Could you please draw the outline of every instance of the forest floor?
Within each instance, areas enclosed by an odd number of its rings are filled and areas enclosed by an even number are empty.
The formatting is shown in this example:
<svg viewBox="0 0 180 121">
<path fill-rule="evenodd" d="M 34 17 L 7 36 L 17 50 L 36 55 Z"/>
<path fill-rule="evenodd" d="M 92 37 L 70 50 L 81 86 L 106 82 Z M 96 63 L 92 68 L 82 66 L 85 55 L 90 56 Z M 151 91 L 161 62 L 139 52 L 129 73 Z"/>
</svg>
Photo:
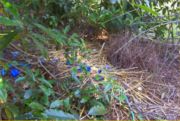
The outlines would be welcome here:
<svg viewBox="0 0 180 121">
<path fill-rule="evenodd" d="M 128 104 L 129 110 L 134 112 L 137 119 L 156 120 L 164 119 L 169 120 L 175 120 L 180 119 L 180 83 L 179 78 L 180 80 L 180 75 L 178 74 L 180 70 L 178 70 L 177 74 L 172 74 L 171 72 L 170 76 L 166 76 L 166 74 L 168 75 L 168 71 L 166 72 L 165 77 L 165 78 L 170 77 L 169 79 L 157 78 L 155 77 L 153 72 L 149 72 L 146 70 L 140 70 L 135 67 L 123 69 L 115 67 L 111 65 L 111 69 L 107 70 L 106 71 L 104 76 L 111 76 L 115 77 L 118 82 L 122 87 L 125 91 L 125 93 L 129 99 Z M 95 52 L 90 55 L 90 59 L 84 59 L 85 62 L 89 64 L 98 68 L 102 68 L 106 65 L 110 65 L 110 64 L 107 60 L 107 47 L 101 44 L 98 48 L 98 43 L 94 42 L 91 42 L 87 44 L 90 49 L 95 50 L 93 51 Z M 110 107 L 111 110 L 107 116 L 107 119 L 120 120 L 125 120 L 129 119 L 129 112 L 125 109 L 118 105 L 118 102 L 114 102 Z"/>
<path fill-rule="evenodd" d="M 162 119 L 173 120 L 180 119 L 180 87 L 179 76 L 177 77 L 178 79 L 167 81 L 155 79 L 152 73 L 145 70 L 139 70 L 136 68 L 119 69 L 111 65 L 107 60 L 107 55 L 106 53 L 107 49 L 105 45 L 98 42 L 88 41 L 86 44 L 87 48 L 91 51 L 88 57 L 85 57 L 79 53 L 78 58 L 80 58 L 81 62 L 89 65 L 93 68 L 88 78 L 84 79 L 83 84 L 87 83 L 86 80 L 89 79 L 93 84 L 98 86 L 99 82 L 94 81 L 94 77 L 98 69 L 102 70 L 101 76 L 103 76 L 105 82 L 108 77 L 114 77 L 124 91 L 128 99 L 124 107 L 114 100 L 109 107 L 109 110 L 106 116 L 105 115 L 106 119 L 115 120 L 123 120 L 132 119 L 128 112 L 133 112 L 136 118 L 141 119 L 145 119 L 149 120 L 156 119 Z M 58 79 L 60 81 L 70 76 L 70 68 L 66 65 L 66 61 L 62 50 L 57 51 L 54 49 L 50 49 L 49 52 L 50 57 L 50 61 L 45 62 L 39 61 L 41 58 L 31 53 L 26 52 L 19 46 L 15 46 L 14 47 L 12 43 L 11 48 L 7 50 L 5 58 L 3 58 L 7 61 L 14 59 L 9 56 L 12 51 L 19 51 L 21 54 L 16 60 L 23 62 L 29 63 L 35 68 L 39 68 L 43 71 L 41 73 L 46 77 L 54 79 Z M 58 91 L 62 93 L 57 87 L 54 87 L 58 94 Z M 81 115 L 82 119 L 87 119 L 88 117 Z M 19 68 L 22 72 L 24 71 Z"/>
</svg>

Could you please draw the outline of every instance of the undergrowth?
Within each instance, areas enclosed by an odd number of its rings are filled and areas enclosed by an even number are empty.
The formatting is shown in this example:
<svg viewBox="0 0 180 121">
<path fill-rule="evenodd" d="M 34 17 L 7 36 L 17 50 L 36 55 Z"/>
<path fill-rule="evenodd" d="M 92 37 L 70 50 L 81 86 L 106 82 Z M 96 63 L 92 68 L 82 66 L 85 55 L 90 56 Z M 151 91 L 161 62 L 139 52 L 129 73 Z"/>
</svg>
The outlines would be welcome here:
<svg viewBox="0 0 180 121">
<path fill-rule="evenodd" d="M 82 60 L 87 57 L 78 58 L 79 54 L 90 56 L 92 54 L 88 52 L 85 44 L 85 40 L 72 30 L 81 28 L 80 33 L 87 29 L 83 26 L 90 26 L 94 29 L 92 31 L 106 29 L 110 33 L 118 32 L 125 29 L 133 31 L 136 33 L 140 32 L 145 33 L 149 30 L 155 34 L 154 38 L 163 37 L 161 38 L 170 37 L 175 38 L 174 31 L 178 32 L 179 26 L 179 16 L 176 14 L 180 11 L 174 7 L 179 5 L 180 3 L 176 1 L 172 1 L 171 7 L 175 8 L 171 10 L 172 15 L 170 15 L 170 8 L 166 7 L 162 7 L 166 2 L 159 1 L 155 2 L 139 1 L 120 1 L 116 0 L 112 1 L 101 0 L 89 1 L 74 0 L 70 1 L 58 0 L 21 1 L 0 0 L 0 31 L 0 92 L 0 119 L 105 119 L 105 115 L 112 111 L 109 108 L 112 103 L 116 102 L 126 110 L 128 109 L 129 119 L 135 120 L 135 114 L 131 109 L 128 96 L 125 93 L 123 88 L 114 76 L 105 73 L 108 72 L 108 68 L 98 69 L 94 70 L 93 66 L 82 62 Z M 55 59 L 50 60 L 49 50 L 63 50 L 65 61 L 62 62 L 65 66 L 64 70 L 68 70 L 64 78 L 57 78 L 53 76 L 46 67 L 46 63 L 55 63 L 62 60 Z M 165 17 L 163 19 L 159 17 L 159 12 L 160 10 Z M 159 8 L 156 6 L 157 2 L 160 6 Z M 48 74 L 44 76 L 44 70 Z M 174 29 L 174 23 L 177 29 Z M 166 23 L 161 26 L 162 22 Z M 54 70 L 56 69 L 54 65 Z"/>
<path fill-rule="evenodd" d="M 102 74 L 107 72 L 108 67 L 103 69 L 93 70 L 92 67 L 84 63 L 79 60 L 74 60 L 73 62 L 68 59 L 64 63 L 69 70 L 70 76 L 62 80 L 50 79 L 46 78 L 41 74 L 41 70 L 37 68 L 33 68 L 31 64 L 23 63 L 15 59 L 21 55 L 12 53 L 15 60 L 10 62 L 5 64 L 6 60 L 1 60 L 1 76 L 0 80 L 1 88 L 1 118 L 4 119 L 67 119 L 80 119 L 87 118 L 86 115 L 90 118 L 104 119 L 102 116 L 109 112 L 107 108 L 111 103 L 116 100 L 122 105 L 126 104 L 128 99 L 125 94 L 122 87 L 118 83 L 115 78 L 109 76 L 105 76 Z M 46 63 L 41 60 L 40 64 L 41 63 Z M 93 71 L 96 71 L 95 75 Z"/>
</svg>

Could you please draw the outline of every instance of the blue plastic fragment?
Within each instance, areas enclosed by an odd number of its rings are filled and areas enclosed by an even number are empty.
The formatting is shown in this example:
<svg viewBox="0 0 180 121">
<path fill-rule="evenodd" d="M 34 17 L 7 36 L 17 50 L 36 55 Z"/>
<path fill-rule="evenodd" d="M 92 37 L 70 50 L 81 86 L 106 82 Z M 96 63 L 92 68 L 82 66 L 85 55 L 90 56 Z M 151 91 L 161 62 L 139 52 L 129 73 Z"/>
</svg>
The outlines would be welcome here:
<svg viewBox="0 0 180 121">
<path fill-rule="evenodd" d="M 12 52 L 11 53 L 13 58 L 17 58 L 20 54 L 20 52 L 18 51 L 14 51 Z"/>
<path fill-rule="evenodd" d="M 11 76 L 15 78 L 20 74 L 20 71 L 18 69 L 14 68 L 13 67 L 10 71 Z"/>
<path fill-rule="evenodd" d="M 87 72 L 91 72 L 91 67 L 90 66 L 86 66 L 86 70 Z"/>
<path fill-rule="evenodd" d="M 102 76 L 101 75 L 99 81 L 105 80 L 104 79 L 104 77 Z"/>
<path fill-rule="evenodd" d="M 106 67 L 105 67 L 107 70 L 111 68 L 110 65 L 106 65 Z"/>
<path fill-rule="evenodd" d="M 102 71 L 100 68 L 98 71 L 98 73 L 99 75 Z"/>
<path fill-rule="evenodd" d="M 6 70 L 4 68 L 0 70 L 1 76 L 5 76 L 6 74 Z"/>
<path fill-rule="evenodd" d="M 51 58 L 51 62 L 54 64 L 60 61 L 60 59 L 55 57 L 52 59 Z"/>
</svg>

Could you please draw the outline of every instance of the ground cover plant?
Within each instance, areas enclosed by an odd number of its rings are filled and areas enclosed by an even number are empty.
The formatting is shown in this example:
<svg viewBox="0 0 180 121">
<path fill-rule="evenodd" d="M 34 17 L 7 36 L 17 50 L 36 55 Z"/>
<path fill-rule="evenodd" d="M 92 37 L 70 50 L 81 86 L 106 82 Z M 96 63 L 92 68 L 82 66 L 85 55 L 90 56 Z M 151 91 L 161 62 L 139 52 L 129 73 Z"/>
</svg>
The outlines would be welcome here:
<svg viewBox="0 0 180 121">
<path fill-rule="evenodd" d="M 179 61 L 180 17 L 180 2 L 175 0 L 158 0 L 156 1 L 150 0 L 73 0 L 69 1 L 63 0 L 0 0 L 0 120 L 25 119 L 58 119 L 87 120 L 158 120 L 162 119 L 169 120 L 175 120 L 180 119 L 180 85 L 179 81 L 180 77 L 179 70 L 180 65 Z"/>
</svg>

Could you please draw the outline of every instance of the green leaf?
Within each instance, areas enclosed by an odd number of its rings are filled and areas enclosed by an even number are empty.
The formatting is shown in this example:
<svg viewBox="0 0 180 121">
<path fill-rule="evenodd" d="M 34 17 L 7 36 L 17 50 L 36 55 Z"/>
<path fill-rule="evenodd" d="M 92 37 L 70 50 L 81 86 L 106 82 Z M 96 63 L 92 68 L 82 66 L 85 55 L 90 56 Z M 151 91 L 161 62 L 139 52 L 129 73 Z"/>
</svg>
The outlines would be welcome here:
<svg viewBox="0 0 180 121">
<path fill-rule="evenodd" d="M 60 108 L 58 107 L 63 106 L 63 101 L 61 100 L 57 100 L 53 101 L 50 105 L 50 108 Z"/>
<path fill-rule="evenodd" d="M 88 114 L 91 115 L 95 116 L 104 115 L 107 113 L 106 108 L 102 105 L 96 105 L 98 106 L 94 106 L 89 110 Z"/>
<path fill-rule="evenodd" d="M 28 90 L 26 90 L 24 94 L 24 99 L 29 99 L 32 95 L 32 90 L 30 89 Z"/>
<path fill-rule="evenodd" d="M 3 16 L 0 16 L 0 24 L 4 25 L 5 26 L 18 26 L 22 28 L 23 26 L 22 22 L 18 20 L 12 20 L 7 17 Z"/>
<path fill-rule="evenodd" d="M 72 72 L 71 73 L 72 79 L 73 79 L 78 83 L 80 83 L 80 79 L 78 78 L 76 73 Z"/>
<path fill-rule="evenodd" d="M 109 95 L 105 94 L 104 96 L 108 103 L 110 102 L 110 98 Z"/>
<path fill-rule="evenodd" d="M 98 74 L 96 74 L 94 78 L 96 81 L 100 81 L 104 80 L 104 77 Z"/>
<path fill-rule="evenodd" d="M 29 107 L 33 109 L 34 110 L 40 110 L 40 111 L 44 110 L 44 106 L 37 102 L 33 102 L 29 104 Z"/>
<path fill-rule="evenodd" d="M 69 110 L 71 105 L 70 104 L 70 98 L 68 96 L 67 98 L 63 100 L 63 106 L 67 109 L 65 110 Z"/>
<path fill-rule="evenodd" d="M 126 97 L 127 96 L 123 93 L 121 93 L 121 96 L 120 94 L 119 99 L 120 103 L 123 103 L 125 101 Z"/>
<path fill-rule="evenodd" d="M 151 13 L 152 15 L 157 16 L 159 14 L 157 12 L 146 6 L 142 5 L 135 4 L 135 6 L 140 8 L 147 12 Z"/>
<path fill-rule="evenodd" d="M 54 30 L 44 27 L 46 26 L 44 26 L 40 24 L 36 24 L 38 23 L 34 24 L 34 25 L 44 32 L 50 37 L 56 41 L 57 42 L 61 44 L 61 45 L 65 44 L 65 41 L 64 41 L 66 38 L 66 36 L 65 36 L 61 33 L 59 31 L 52 29 Z"/>
<path fill-rule="evenodd" d="M 45 95 L 49 96 L 55 92 L 50 88 L 43 85 L 41 85 L 39 86 L 44 93 Z"/>
<path fill-rule="evenodd" d="M 81 98 L 80 103 L 85 103 L 91 98 L 89 97 L 85 96 L 87 97 L 82 97 L 82 100 Z"/>
<path fill-rule="evenodd" d="M 48 53 L 46 47 L 45 49 L 44 43 L 37 38 L 32 35 L 29 35 L 29 38 L 30 36 L 37 47 L 41 52 L 44 57 L 47 57 Z"/>
<path fill-rule="evenodd" d="M 13 118 L 17 117 L 19 113 L 19 108 L 15 105 L 10 103 L 9 102 L 7 106 L 6 104 L 6 108 L 11 112 Z"/>
<path fill-rule="evenodd" d="M 2 77 L 0 77 L 0 89 L 4 88 L 4 81 Z"/>
<path fill-rule="evenodd" d="M 10 110 L 7 108 L 3 109 L 5 110 L 6 115 L 8 119 L 13 119 L 13 115 L 11 111 L 12 110 Z"/>
<path fill-rule="evenodd" d="M 27 78 L 23 77 L 18 77 L 15 81 L 15 83 L 19 83 L 25 80 Z"/>
<path fill-rule="evenodd" d="M 11 13 L 15 18 L 19 18 L 19 13 L 17 9 L 13 3 L 12 5 L 9 1 L 8 3 L 7 0 L 2 0 L 0 1 L 6 10 L 6 11 Z"/>
<path fill-rule="evenodd" d="M 70 26 L 68 25 L 64 28 L 63 33 L 65 33 L 65 34 L 70 31 Z"/>
<path fill-rule="evenodd" d="M 63 110 L 58 110 L 48 109 L 50 110 L 46 110 L 44 113 L 44 115 L 45 115 L 50 118 L 62 120 L 65 120 L 76 119 L 74 115 L 61 111 Z"/>
<path fill-rule="evenodd" d="M 53 87 L 50 82 L 50 80 L 46 80 L 45 78 L 41 78 L 40 80 L 42 83 L 43 84 L 51 88 Z"/>
<path fill-rule="evenodd" d="M 105 84 L 104 92 L 107 92 L 112 89 L 112 84 L 107 84 L 106 86 Z"/>
<path fill-rule="evenodd" d="M 81 97 L 81 91 L 79 89 L 74 92 L 75 97 Z"/>
<path fill-rule="evenodd" d="M 0 102 L 4 102 L 2 103 L 6 102 L 7 98 L 7 91 L 4 89 L 0 89 Z"/>
<path fill-rule="evenodd" d="M 48 106 L 49 106 L 49 97 L 46 95 L 45 95 L 41 98 L 40 103 L 41 101 L 43 105 Z"/>
<path fill-rule="evenodd" d="M 16 32 L 9 32 L 7 35 L 3 36 L 4 37 L 0 39 L 0 51 L 1 51 L 8 46 L 9 43 L 12 42 L 14 38 L 19 32 L 15 31 Z"/>
</svg>

